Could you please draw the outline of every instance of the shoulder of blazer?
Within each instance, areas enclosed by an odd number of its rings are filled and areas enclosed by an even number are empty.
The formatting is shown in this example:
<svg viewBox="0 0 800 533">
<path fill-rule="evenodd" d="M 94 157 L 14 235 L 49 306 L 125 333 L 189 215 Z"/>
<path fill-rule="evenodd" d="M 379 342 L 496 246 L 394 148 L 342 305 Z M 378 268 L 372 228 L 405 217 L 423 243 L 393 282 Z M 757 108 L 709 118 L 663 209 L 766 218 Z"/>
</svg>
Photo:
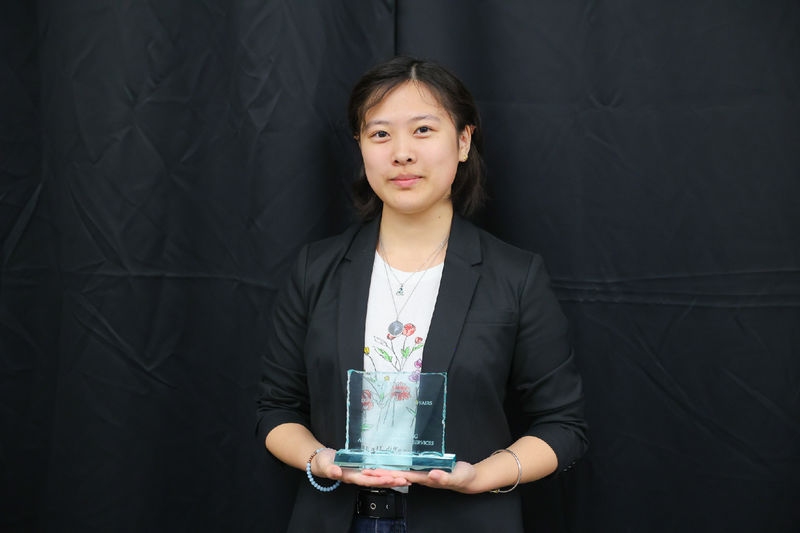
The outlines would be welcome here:
<svg viewBox="0 0 800 533">
<path fill-rule="evenodd" d="M 307 244 L 300 250 L 299 259 L 304 264 L 298 265 L 303 277 L 302 284 L 304 288 L 304 296 L 307 302 L 313 305 L 321 289 L 332 275 L 336 272 L 340 264 L 358 254 L 374 253 L 374 248 L 377 237 L 378 220 L 373 220 L 365 223 L 358 223 L 349 227 L 342 233 L 317 241 Z M 370 237 L 374 232 L 374 238 L 370 246 Z"/>
<path fill-rule="evenodd" d="M 488 269 L 514 277 L 520 276 L 525 277 L 533 263 L 541 262 L 541 256 L 531 251 L 519 248 L 500 239 L 456 215 L 454 219 L 452 236 L 457 237 L 453 247 L 448 248 L 448 252 L 452 251 L 473 265 L 480 265 L 479 270 L 484 271 Z"/>
<path fill-rule="evenodd" d="M 305 245 L 307 257 L 307 268 L 313 271 L 316 267 L 340 262 L 345 256 L 349 256 L 351 252 L 351 248 L 355 248 L 362 241 L 365 233 L 369 233 L 372 226 L 377 226 L 377 221 L 373 220 L 363 223 L 357 223 L 350 226 L 342 233 L 320 240 L 309 243 Z"/>
</svg>

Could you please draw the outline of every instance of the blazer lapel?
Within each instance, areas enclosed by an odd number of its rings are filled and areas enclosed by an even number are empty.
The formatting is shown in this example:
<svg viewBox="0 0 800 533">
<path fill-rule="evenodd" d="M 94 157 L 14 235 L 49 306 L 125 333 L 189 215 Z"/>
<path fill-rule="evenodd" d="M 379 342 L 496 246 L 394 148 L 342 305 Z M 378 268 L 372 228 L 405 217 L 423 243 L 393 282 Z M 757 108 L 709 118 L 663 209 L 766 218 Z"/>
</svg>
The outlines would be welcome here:
<svg viewBox="0 0 800 533">
<path fill-rule="evenodd" d="M 375 247 L 377 242 L 380 216 L 365 225 L 358 231 L 345 255 L 342 265 L 341 282 L 339 286 L 339 301 L 337 323 L 337 344 L 340 369 L 339 373 L 343 394 L 346 394 L 347 371 L 351 369 L 363 370 L 365 324 L 371 276 L 374 261 Z"/>
<path fill-rule="evenodd" d="M 441 281 L 423 357 L 423 372 L 445 372 L 449 369 L 478 280 L 480 276 L 472 267 L 481 262 L 481 252 L 478 232 L 474 226 L 454 214 Z"/>
</svg>

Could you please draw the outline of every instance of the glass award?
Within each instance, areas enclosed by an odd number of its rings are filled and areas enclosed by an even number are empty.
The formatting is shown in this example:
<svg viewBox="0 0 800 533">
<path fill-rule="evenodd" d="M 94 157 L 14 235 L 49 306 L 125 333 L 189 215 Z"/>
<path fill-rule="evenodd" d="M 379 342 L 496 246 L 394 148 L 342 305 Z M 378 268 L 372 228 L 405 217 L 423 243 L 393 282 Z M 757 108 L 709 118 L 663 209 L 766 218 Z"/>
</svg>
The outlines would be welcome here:
<svg viewBox="0 0 800 533">
<path fill-rule="evenodd" d="M 345 448 L 337 451 L 334 463 L 342 467 L 363 469 L 382 468 L 380 469 L 426 471 L 436 469 L 452 471 L 456 463 L 455 455 L 445 453 L 445 426 L 447 373 L 389 372 L 373 372 L 349 370 L 347 382 L 347 419 Z"/>
</svg>

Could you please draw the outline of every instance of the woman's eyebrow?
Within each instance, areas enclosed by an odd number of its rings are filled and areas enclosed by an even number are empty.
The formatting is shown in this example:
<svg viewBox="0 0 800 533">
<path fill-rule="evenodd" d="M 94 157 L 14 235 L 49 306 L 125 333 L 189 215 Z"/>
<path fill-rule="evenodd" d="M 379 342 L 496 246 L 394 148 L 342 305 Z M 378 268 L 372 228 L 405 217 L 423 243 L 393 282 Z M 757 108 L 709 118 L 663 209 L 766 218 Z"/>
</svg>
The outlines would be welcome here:
<svg viewBox="0 0 800 533">
<path fill-rule="evenodd" d="M 428 114 L 421 114 L 408 119 L 407 123 L 411 123 L 421 121 L 431 121 L 442 122 L 439 116 Z M 374 126 L 379 125 L 385 126 L 386 125 L 391 125 L 391 121 L 383 119 L 375 119 L 365 122 L 364 129 L 368 129 Z"/>
<path fill-rule="evenodd" d="M 440 122 L 441 120 L 438 116 L 429 114 L 422 114 L 424 115 L 419 115 L 411 118 L 408 122 L 424 121 L 428 121 L 432 120 L 435 121 Z"/>
<path fill-rule="evenodd" d="M 388 125 L 391 123 L 387 120 L 381 119 L 376 119 L 368 121 L 364 125 L 364 129 L 367 129 L 373 126 L 378 125 Z"/>
</svg>

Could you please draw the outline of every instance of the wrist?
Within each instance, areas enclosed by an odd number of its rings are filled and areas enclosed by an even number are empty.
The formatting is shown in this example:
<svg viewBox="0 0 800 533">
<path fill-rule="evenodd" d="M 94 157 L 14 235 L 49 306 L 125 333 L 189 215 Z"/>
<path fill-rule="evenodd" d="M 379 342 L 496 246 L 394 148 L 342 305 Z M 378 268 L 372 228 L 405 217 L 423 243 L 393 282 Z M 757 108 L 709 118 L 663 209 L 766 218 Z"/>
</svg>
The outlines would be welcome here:
<svg viewBox="0 0 800 533">
<path fill-rule="evenodd" d="M 331 492 L 340 486 L 341 481 L 336 481 L 333 485 L 325 486 L 320 485 L 314 478 L 315 474 L 312 470 L 312 464 L 317 455 L 327 450 L 322 447 L 315 450 L 310 456 L 306 464 L 306 475 L 311 485 L 318 490 L 322 492 Z M 327 476 L 319 476 L 323 478 Z"/>
<path fill-rule="evenodd" d="M 517 476 L 515 481 L 513 485 L 508 488 L 503 489 L 497 488 L 491 491 L 492 493 L 499 494 L 510 492 L 514 490 L 519 484 L 522 478 L 522 466 L 518 456 L 514 451 L 509 448 L 505 448 L 503 449 L 499 449 L 492 453 L 492 456 L 507 454 L 511 456 L 514 460 L 516 464 L 517 470 Z"/>
<path fill-rule="evenodd" d="M 509 492 L 518 486 L 522 477 L 522 466 L 516 453 L 509 449 L 498 449 L 493 454 L 476 465 L 476 474 L 474 482 L 470 488 L 476 493 L 483 492 L 489 492 L 500 493 Z"/>
<path fill-rule="evenodd" d="M 482 461 L 482 462 L 475 464 L 475 475 L 465 488 L 463 492 L 470 494 L 476 494 L 490 491 L 495 488 L 496 469 Z"/>
<path fill-rule="evenodd" d="M 311 471 L 314 476 L 322 477 L 326 478 L 328 477 L 324 467 L 324 455 L 329 448 L 321 447 L 314 451 L 310 454 L 311 460 L 310 458 Z"/>
</svg>

